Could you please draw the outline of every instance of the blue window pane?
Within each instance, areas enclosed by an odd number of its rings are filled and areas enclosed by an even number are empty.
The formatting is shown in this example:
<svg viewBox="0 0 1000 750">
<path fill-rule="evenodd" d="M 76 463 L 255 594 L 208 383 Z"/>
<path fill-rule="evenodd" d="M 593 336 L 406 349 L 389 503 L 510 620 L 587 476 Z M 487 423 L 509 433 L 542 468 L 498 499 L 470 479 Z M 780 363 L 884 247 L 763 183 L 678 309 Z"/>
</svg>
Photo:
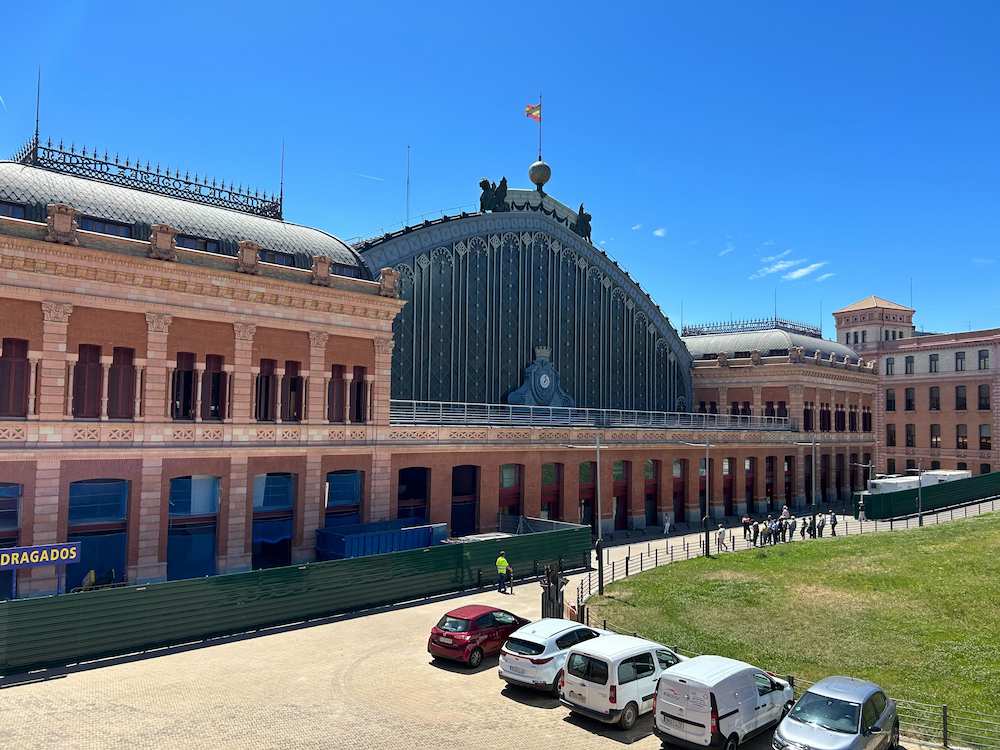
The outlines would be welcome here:
<svg viewBox="0 0 1000 750">
<path fill-rule="evenodd" d="M 21 485 L 17 484 L 0 483 L 0 531 L 6 531 L 17 530 L 19 527 L 19 502 L 21 494 Z"/>
<path fill-rule="evenodd" d="M 81 587 L 88 578 L 97 586 L 118 582 L 123 582 L 127 579 L 126 556 L 126 532 L 114 532 L 105 534 L 69 535 L 67 541 L 72 542 L 79 541 L 81 545 L 81 554 L 79 562 L 66 566 L 66 579 L 65 590 L 69 592 Z M 94 576 L 88 577 L 89 571 L 93 571 Z"/>
<path fill-rule="evenodd" d="M 253 569 L 269 568 L 291 564 L 292 518 L 278 519 L 257 520 L 253 521 L 252 564 Z"/>
<path fill-rule="evenodd" d="M 0 571 L 0 601 L 6 600 L 14 598 L 14 571 L 10 570 Z M 0 543 L 0 548 L 5 548 L 17 545 L 12 542 Z"/>
<path fill-rule="evenodd" d="M 215 561 L 216 543 L 216 525 L 214 523 L 201 525 L 171 528 L 168 534 L 167 580 L 176 580 L 214 575 L 216 571 Z"/>
<path fill-rule="evenodd" d="M 205 475 L 197 475 L 171 479 L 169 499 L 169 515 L 174 516 L 208 515 L 216 513 L 218 508 L 219 490 L 219 478 Z"/>
<path fill-rule="evenodd" d="M 325 527 L 328 528 L 352 524 L 361 524 L 361 514 L 357 511 L 348 511 L 346 512 L 327 513 L 325 519 Z"/>
<path fill-rule="evenodd" d="M 295 485 L 295 475 L 288 473 L 273 473 L 255 476 L 253 488 L 253 504 L 255 510 L 269 511 L 291 509 L 294 504 L 296 490 Z"/>
<path fill-rule="evenodd" d="M 359 471 L 338 471 L 327 474 L 327 507 L 346 506 L 359 506 L 361 502 L 363 473 Z"/>
<path fill-rule="evenodd" d="M 129 482 L 125 480 L 90 480 L 71 483 L 69 493 L 69 524 L 111 522 L 122 521 L 126 518 Z"/>
</svg>

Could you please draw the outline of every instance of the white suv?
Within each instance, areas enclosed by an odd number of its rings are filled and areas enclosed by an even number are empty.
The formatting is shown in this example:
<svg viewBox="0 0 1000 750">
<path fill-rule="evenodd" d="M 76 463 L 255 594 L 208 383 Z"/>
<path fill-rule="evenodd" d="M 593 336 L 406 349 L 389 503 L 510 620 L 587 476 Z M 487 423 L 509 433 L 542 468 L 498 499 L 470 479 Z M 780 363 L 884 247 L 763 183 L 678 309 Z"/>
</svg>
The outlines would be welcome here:
<svg viewBox="0 0 1000 750">
<path fill-rule="evenodd" d="M 555 618 L 545 618 L 529 624 L 513 632 L 501 648 L 499 660 L 499 677 L 510 684 L 549 691 L 558 695 L 558 686 L 568 650 L 580 643 L 605 635 L 606 631 L 586 627 L 574 621 Z"/>
</svg>

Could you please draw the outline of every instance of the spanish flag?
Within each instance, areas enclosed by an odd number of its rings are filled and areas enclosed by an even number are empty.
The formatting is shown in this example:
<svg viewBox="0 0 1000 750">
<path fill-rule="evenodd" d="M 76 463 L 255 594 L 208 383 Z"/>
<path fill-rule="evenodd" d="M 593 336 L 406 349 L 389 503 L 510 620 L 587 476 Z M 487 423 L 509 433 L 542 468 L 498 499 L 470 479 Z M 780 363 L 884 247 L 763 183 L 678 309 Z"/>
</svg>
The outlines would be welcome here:
<svg viewBox="0 0 1000 750">
<path fill-rule="evenodd" d="M 541 121 L 542 117 L 541 103 L 537 104 L 529 104 L 525 106 L 525 115 L 526 117 L 535 121 Z"/>
</svg>

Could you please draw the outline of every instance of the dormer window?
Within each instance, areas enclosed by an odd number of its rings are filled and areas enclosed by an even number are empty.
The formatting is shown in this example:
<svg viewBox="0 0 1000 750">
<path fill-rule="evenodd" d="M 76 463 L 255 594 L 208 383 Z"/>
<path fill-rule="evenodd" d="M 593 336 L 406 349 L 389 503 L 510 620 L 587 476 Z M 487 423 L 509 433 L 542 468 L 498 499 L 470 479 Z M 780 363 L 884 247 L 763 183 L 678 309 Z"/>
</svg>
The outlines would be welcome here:
<svg viewBox="0 0 1000 750">
<path fill-rule="evenodd" d="M 292 267 L 296 266 L 294 254 L 278 251 L 261 249 L 259 253 L 259 260 L 262 262 Z"/>
<path fill-rule="evenodd" d="M 26 209 L 24 205 L 5 201 L 0 201 L 0 216 L 21 219 L 25 219 L 26 215 Z"/>
<path fill-rule="evenodd" d="M 85 231 L 128 238 L 131 238 L 131 225 L 113 221 L 85 216 L 79 218 L 79 228 Z"/>
<path fill-rule="evenodd" d="M 176 243 L 178 247 L 204 252 L 217 253 L 221 253 L 221 248 L 220 243 L 216 240 L 184 235 L 178 235 L 176 238 Z"/>
</svg>

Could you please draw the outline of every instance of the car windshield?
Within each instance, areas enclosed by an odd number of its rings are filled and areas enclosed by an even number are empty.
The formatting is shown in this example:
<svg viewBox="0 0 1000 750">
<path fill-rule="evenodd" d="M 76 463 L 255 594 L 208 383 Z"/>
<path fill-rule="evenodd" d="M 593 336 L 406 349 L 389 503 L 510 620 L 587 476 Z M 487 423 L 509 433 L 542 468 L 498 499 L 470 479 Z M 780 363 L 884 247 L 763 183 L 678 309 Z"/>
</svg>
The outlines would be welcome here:
<svg viewBox="0 0 1000 750">
<path fill-rule="evenodd" d="M 795 705 L 789 715 L 794 720 L 802 723 L 814 725 L 832 731 L 849 734 L 858 734 L 860 708 L 859 704 L 808 692 L 806 692 Z"/>
<path fill-rule="evenodd" d="M 470 625 L 470 621 L 465 619 L 458 618 L 448 615 L 444 615 L 438 623 L 437 627 L 442 630 L 449 632 L 468 632 Z"/>
<path fill-rule="evenodd" d="M 544 645 L 517 638 L 509 638 L 506 642 L 506 649 L 512 653 L 524 655 L 538 655 L 544 652 Z"/>
</svg>

